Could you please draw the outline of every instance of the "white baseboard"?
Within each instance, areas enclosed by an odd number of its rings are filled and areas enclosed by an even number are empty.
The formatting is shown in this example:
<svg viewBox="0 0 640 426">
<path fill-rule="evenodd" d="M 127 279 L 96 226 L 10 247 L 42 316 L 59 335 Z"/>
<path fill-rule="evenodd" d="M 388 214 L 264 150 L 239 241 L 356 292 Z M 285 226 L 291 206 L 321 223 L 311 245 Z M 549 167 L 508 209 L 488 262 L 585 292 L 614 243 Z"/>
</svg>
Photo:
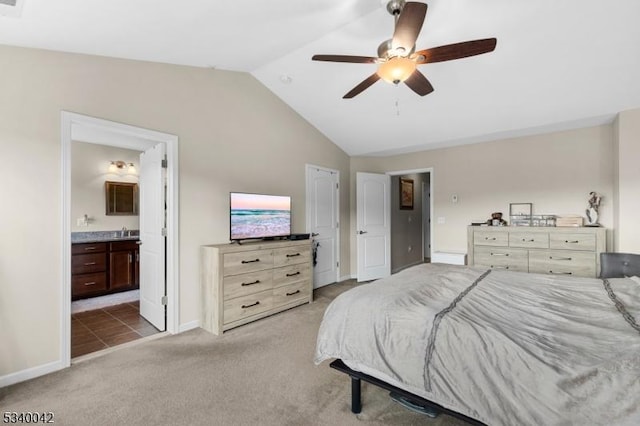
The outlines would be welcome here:
<svg viewBox="0 0 640 426">
<path fill-rule="evenodd" d="M 196 328 L 200 327 L 200 322 L 199 320 L 196 320 L 182 324 L 180 324 L 178 332 L 179 333 L 185 332 Z"/>
<path fill-rule="evenodd" d="M 0 388 L 42 376 L 65 368 L 65 367 L 61 361 L 55 361 L 53 362 L 30 368 L 13 373 L 4 376 L 0 376 Z"/>
</svg>

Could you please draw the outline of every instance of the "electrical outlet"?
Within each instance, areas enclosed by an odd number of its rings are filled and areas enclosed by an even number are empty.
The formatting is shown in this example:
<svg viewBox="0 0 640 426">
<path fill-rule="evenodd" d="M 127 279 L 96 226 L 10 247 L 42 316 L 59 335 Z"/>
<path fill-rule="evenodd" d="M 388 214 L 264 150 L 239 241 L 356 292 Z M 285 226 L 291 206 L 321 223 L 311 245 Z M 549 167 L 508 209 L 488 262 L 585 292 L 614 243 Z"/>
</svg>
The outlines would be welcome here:
<svg viewBox="0 0 640 426">
<path fill-rule="evenodd" d="M 84 218 L 78 218 L 76 224 L 79 227 L 87 226 L 87 224 Z"/>
<path fill-rule="evenodd" d="M 437 219 L 437 223 L 440 224 L 445 224 L 445 217 L 438 217 Z"/>
</svg>

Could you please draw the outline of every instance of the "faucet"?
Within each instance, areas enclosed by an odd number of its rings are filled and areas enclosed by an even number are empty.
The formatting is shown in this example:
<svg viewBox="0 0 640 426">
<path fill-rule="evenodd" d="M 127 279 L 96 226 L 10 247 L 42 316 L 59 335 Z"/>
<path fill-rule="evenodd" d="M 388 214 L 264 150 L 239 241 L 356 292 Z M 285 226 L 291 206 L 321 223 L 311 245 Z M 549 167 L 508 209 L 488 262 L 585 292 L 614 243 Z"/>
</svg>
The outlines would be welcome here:
<svg viewBox="0 0 640 426">
<path fill-rule="evenodd" d="M 121 237 L 124 237 L 125 235 L 125 231 L 126 233 L 127 229 L 124 225 L 121 231 Z M 130 233 L 129 234 L 130 236 Z"/>
</svg>

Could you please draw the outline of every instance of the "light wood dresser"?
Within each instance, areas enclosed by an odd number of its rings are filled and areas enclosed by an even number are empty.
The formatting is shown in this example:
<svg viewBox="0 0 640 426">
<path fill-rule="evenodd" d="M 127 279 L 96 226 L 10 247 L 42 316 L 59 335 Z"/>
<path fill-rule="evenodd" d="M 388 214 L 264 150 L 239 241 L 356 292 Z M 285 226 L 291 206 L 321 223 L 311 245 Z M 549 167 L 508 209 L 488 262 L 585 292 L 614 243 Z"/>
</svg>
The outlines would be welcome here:
<svg viewBox="0 0 640 426">
<path fill-rule="evenodd" d="M 290 241 L 247 242 L 240 244 L 222 244 L 201 246 L 202 328 L 217 335 L 227 330 L 311 301 L 313 296 L 311 245 L 311 240 Z"/>
<path fill-rule="evenodd" d="M 606 250 L 606 229 L 598 227 L 510 227 L 468 226 L 468 264 L 473 266 L 536 273 L 568 275 L 587 277 L 598 277 L 600 272 L 600 253 Z"/>
</svg>

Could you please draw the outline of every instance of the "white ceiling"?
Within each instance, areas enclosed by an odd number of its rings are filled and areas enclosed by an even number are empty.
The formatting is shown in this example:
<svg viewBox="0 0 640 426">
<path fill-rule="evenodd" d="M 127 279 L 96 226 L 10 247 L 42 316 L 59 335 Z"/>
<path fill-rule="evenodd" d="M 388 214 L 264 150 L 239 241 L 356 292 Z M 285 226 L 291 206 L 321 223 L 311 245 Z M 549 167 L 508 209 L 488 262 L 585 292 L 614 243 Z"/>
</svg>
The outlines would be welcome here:
<svg viewBox="0 0 640 426">
<path fill-rule="evenodd" d="M 341 96 L 375 71 L 376 65 L 316 62 L 310 60 L 313 54 L 342 54 L 375 56 L 378 44 L 392 36 L 393 20 L 380 0 L 254 0 L 232 1 L 206 0 L 173 1 L 159 0 L 25 0 L 20 18 L 0 16 L 0 44 L 21 46 L 249 72 L 350 155 L 378 155 L 413 151 L 584 126 L 610 121 L 618 111 L 640 107 L 640 24 L 640 0 L 614 0 L 607 2 L 592 0 L 430 0 L 425 24 L 416 44 L 418 50 L 477 38 L 497 37 L 498 43 L 495 52 L 466 59 L 419 66 L 436 90 L 422 98 L 403 85 L 397 87 L 381 81 L 349 101 Z"/>
</svg>

